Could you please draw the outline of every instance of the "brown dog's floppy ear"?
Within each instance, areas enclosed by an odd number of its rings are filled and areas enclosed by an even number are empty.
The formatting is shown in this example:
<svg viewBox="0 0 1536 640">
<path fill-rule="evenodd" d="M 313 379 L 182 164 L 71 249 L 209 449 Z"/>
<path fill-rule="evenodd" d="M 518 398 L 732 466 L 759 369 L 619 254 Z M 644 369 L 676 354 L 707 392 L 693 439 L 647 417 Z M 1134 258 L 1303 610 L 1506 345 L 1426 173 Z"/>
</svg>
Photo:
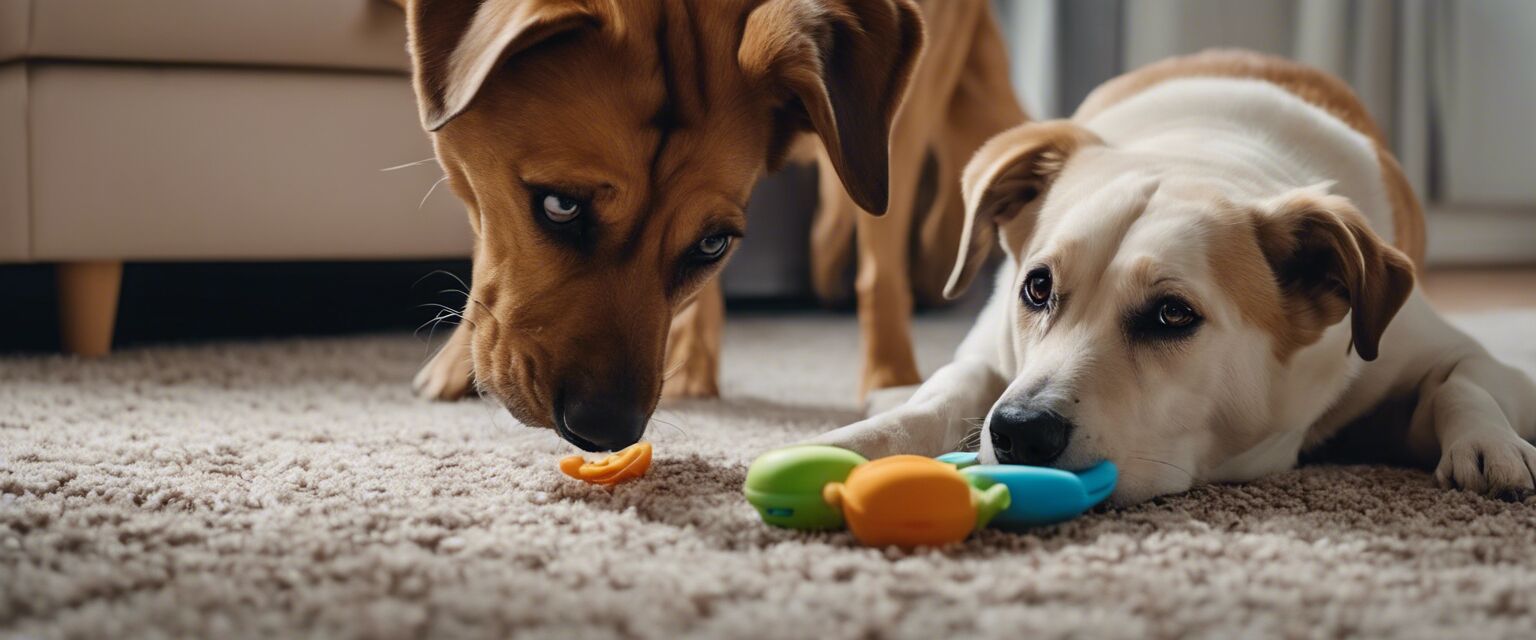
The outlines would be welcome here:
<svg viewBox="0 0 1536 640">
<path fill-rule="evenodd" d="M 738 63 L 749 78 L 769 83 L 796 96 L 812 129 L 819 135 L 848 193 L 861 208 L 878 216 L 886 211 L 889 195 L 889 133 L 924 41 L 920 13 L 911 0 L 769 0 L 750 13 L 738 53 Z"/>
<path fill-rule="evenodd" d="M 1363 360 L 1376 360 L 1382 335 L 1414 287 L 1414 266 L 1407 256 L 1381 239 L 1370 227 L 1366 219 L 1347 198 L 1326 193 L 1326 184 L 1293 191 L 1273 201 L 1261 215 L 1258 230 L 1259 243 L 1284 292 L 1317 300 L 1330 296 L 1345 303 L 1351 316 L 1352 344 Z M 1346 307 L 1338 305 L 1338 310 L 1323 320 L 1329 325 L 1341 319 Z"/>
<path fill-rule="evenodd" d="M 1032 230 L 1035 215 L 1048 190 L 1072 155 L 1083 146 L 1102 144 L 1098 136 L 1071 121 L 1056 120 L 1024 124 L 997 135 L 982 146 L 972 158 L 963 172 L 962 193 L 966 208 L 966 217 L 955 264 L 944 293 L 947 298 L 956 298 L 965 291 L 986 262 L 996 238 L 998 226 L 1009 223 L 1011 241 L 1021 246 Z"/>
<path fill-rule="evenodd" d="M 437 131 L 469 106 L 493 70 L 504 60 L 553 36 L 596 21 L 596 17 L 580 3 L 569 0 L 409 0 L 407 18 L 409 47 L 413 61 L 415 84 L 423 126 L 429 131 Z"/>
</svg>

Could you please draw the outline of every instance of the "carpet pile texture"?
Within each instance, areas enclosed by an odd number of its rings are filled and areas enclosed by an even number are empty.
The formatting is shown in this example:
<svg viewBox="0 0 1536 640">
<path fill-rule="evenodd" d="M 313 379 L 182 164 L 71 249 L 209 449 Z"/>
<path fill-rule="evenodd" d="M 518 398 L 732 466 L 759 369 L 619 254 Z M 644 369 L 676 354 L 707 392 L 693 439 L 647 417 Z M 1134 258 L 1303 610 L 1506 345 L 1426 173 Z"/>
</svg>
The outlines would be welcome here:
<svg viewBox="0 0 1536 640">
<path fill-rule="evenodd" d="M 549 432 L 524 428 L 484 401 L 434 405 L 412 399 L 406 384 L 427 348 L 409 335 L 132 349 L 97 363 L 54 357 L 0 358 L 0 638 L 95 637 L 796 637 L 1214 637 L 1269 636 L 1530 637 L 1536 627 L 1536 501 L 1505 503 L 1438 489 L 1425 471 L 1364 466 L 1312 466 L 1247 485 L 1205 487 L 1126 510 L 1108 510 L 1024 536 L 987 530 L 952 548 L 909 553 L 860 548 L 845 533 L 807 534 L 767 528 L 739 495 L 747 464 L 757 453 L 854 420 L 858 338 L 850 318 L 777 316 L 733 319 L 728 327 L 723 400 L 668 404 L 650 430 L 656 461 L 647 478 L 608 491 L 560 476 L 555 462 L 573 450 Z M 1459 322 L 1511 362 L 1536 372 L 1535 313 L 1460 317 Z M 920 357 L 929 370 L 941 363 L 967 327 L 966 318 L 942 317 L 917 323 Z"/>
</svg>

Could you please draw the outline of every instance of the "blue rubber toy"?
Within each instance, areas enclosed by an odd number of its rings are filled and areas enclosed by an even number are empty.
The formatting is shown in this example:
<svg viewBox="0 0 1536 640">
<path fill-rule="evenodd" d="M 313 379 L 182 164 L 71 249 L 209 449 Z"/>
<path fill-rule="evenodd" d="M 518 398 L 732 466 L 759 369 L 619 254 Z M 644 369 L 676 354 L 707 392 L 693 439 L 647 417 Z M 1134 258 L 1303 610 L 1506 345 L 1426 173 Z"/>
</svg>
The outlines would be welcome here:
<svg viewBox="0 0 1536 640">
<path fill-rule="evenodd" d="M 979 465 L 976 453 L 958 452 L 939 456 L 937 460 L 954 465 L 981 491 L 997 484 L 1003 484 L 1009 489 L 1010 505 L 992 520 L 991 525 L 1006 529 L 1038 526 L 1058 523 L 1077 517 L 1104 500 L 1112 493 L 1118 478 L 1118 470 L 1112 462 L 1104 461 L 1087 470 L 1077 473 L 1052 468 L 1021 465 Z"/>
</svg>

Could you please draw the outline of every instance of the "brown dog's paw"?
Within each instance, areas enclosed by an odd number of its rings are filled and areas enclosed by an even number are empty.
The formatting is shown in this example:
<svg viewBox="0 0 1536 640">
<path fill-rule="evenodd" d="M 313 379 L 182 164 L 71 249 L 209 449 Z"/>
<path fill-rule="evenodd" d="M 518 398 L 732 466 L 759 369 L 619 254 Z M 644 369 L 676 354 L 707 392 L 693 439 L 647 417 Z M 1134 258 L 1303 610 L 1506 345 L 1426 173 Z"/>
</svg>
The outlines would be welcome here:
<svg viewBox="0 0 1536 640">
<path fill-rule="evenodd" d="M 472 385 L 472 365 L 469 361 L 467 351 L 458 347 L 456 343 L 450 342 L 422 367 L 413 381 L 413 387 L 418 397 L 428 400 L 441 401 L 452 401 L 461 399 L 468 395 Z"/>
<path fill-rule="evenodd" d="M 664 383 L 662 391 L 662 399 L 705 398 L 714 398 L 719 396 L 718 382 L 713 374 L 699 373 L 690 373 L 686 369 L 678 372 Z"/>
<path fill-rule="evenodd" d="M 1513 433 L 1481 433 L 1463 436 L 1444 450 L 1435 476 L 1443 488 L 1458 488 L 1505 500 L 1519 501 L 1536 493 L 1536 480 L 1532 479 L 1536 471 L 1536 448 Z"/>
<path fill-rule="evenodd" d="M 869 398 L 871 393 L 879 390 L 892 388 L 918 385 L 922 384 L 922 378 L 916 369 L 915 365 L 892 367 L 874 365 L 867 368 L 862 380 L 859 397 L 861 402 Z"/>
</svg>

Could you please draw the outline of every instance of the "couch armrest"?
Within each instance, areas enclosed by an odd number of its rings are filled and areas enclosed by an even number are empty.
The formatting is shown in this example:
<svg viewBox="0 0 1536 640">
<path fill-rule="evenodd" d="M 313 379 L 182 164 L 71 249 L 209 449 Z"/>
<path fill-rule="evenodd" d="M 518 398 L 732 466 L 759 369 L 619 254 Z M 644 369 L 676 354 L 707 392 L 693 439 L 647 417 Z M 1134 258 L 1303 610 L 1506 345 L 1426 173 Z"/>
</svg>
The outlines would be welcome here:
<svg viewBox="0 0 1536 640">
<path fill-rule="evenodd" d="M 30 257 L 30 203 L 28 165 L 27 97 L 28 87 L 26 66 L 20 63 L 0 64 L 0 262 L 24 261 Z"/>
</svg>

